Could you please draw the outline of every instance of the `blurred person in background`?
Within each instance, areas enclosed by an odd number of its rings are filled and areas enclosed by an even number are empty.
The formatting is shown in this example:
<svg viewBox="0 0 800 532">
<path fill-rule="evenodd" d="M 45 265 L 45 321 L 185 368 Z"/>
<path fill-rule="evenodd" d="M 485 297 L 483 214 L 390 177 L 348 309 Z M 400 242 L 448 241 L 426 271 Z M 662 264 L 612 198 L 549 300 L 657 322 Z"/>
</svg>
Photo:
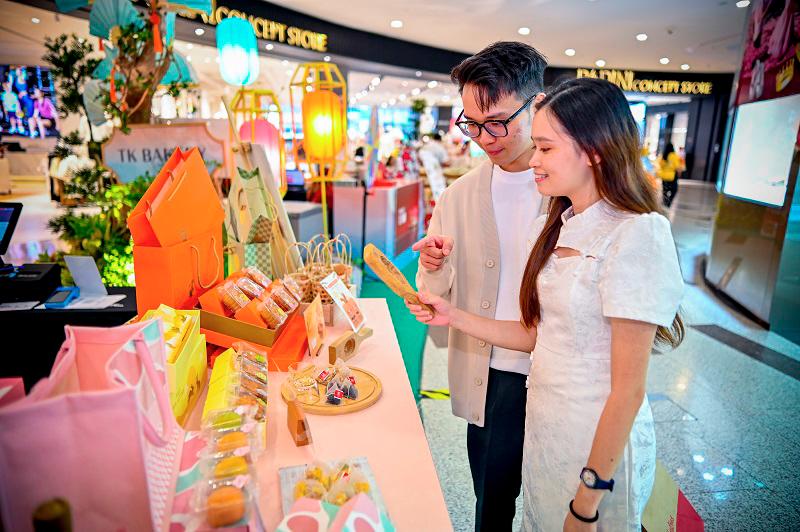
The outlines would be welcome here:
<svg viewBox="0 0 800 532">
<path fill-rule="evenodd" d="M 678 181 L 680 172 L 683 170 L 683 164 L 680 157 L 675 151 L 672 143 L 668 142 L 656 162 L 656 176 L 662 181 L 663 200 L 664 206 L 669 209 L 678 191 Z"/>
</svg>

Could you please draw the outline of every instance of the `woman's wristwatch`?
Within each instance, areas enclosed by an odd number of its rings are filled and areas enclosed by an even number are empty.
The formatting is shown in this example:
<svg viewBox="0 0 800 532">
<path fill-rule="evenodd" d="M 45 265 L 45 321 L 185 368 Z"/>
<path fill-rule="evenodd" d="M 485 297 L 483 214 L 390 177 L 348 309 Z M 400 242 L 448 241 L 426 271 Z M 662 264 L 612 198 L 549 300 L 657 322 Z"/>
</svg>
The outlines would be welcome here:
<svg viewBox="0 0 800 532">
<path fill-rule="evenodd" d="M 599 511 L 597 511 L 593 518 L 588 518 L 581 515 L 576 512 L 573 507 L 574 499 L 570 501 L 569 506 L 570 513 L 577 519 L 582 522 L 587 523 L 593 523 L 598 521 L 599 517 Z"/>
<path fill-rule="evenodd" d="M 580 479 L 587 488 L 599 490 L 606 490 L 613 491 L 614 481 L 613 479 L 606 481 L 601 479 L 593 469 L 584 466 L 580 474 Z"/>
</svg>

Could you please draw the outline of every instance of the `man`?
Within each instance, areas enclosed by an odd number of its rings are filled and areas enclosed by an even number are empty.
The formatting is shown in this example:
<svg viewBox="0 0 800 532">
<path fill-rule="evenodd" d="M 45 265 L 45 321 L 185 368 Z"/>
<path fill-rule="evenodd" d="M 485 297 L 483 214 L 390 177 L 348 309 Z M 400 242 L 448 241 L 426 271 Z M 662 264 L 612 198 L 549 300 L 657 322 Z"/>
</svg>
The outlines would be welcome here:
<svg viewBox="0 0 800 532">
<path fill-rule="evenodd" d="M 453 68 L 451 76 L 461 91 L 464 109 L 455 123 L 487 153 L 489 160 L 461 177 L 443 193 L 432 217 L 428 235 L 413 246 L 420 254 L 420 265 L 417 281 L 419 288 L 449 299 L 457 307 L 495 319 L 516 320 L 520 318 L 519 287 L 530 250 L 537 237 L 531 233 L 533 222 L 546 207 L 538 192 L 528 163 L 534 150 L 530 135 L 534 99 L 542 89 L 546 60 L 537 50 L 525 44 L 514 42 L 497 42 Z M 526 397 L 526 379 L 530 369 L 530 354 L 497 348 L 452 329 L 449 333 L 449 380 L 453 413 L 468 421 L 467 447 L 476 498 L 475 530 L 511 530 L 515 511 L 515 500 L 520 492 Z"/>
<path fill-rule="evenodd" d="M 424 159 L 425 156 L 429 156 L 433 158 L 438 162 L 440 166 L 446 166 L 449 161 L 449 156 L 446 148 L 442 143 L 442 137 L 440 133 L 437 132 L 432 134 L 430 140 L 419 149 L 419 155 L 420 159 Z"/>
</svg>

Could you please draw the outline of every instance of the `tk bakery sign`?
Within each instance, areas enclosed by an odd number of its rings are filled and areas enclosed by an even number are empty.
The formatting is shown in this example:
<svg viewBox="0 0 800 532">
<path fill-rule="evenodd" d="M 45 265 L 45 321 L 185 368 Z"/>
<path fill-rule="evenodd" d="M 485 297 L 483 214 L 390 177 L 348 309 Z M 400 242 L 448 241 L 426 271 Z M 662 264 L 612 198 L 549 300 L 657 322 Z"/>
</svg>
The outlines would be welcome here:
<svg viewBox="0 0 800 532">
<path fill-rule="evenodd" d="M 224 142 L 212 136 L 205 123 L 186 123 L 182 124 L 163 125 L 157 124 L 130 125 L 130 134 L 124 134 L 116 128 L 113 135 L 102 147 L 102 156 L 104 164 L 116 174 L 120 182 L 127 183 L 147 173 L 155 177 L 178 146 L 185 151 L 197 146 L 206 166 L 224 167 L 226 158 Z"/>
<path fill-rule="evenodd" d="M 328 38 L 327 34 L 315 32 L 257 16 L 249 15 L 245 12 L 222 5 L 217 6 L 215 1 L 211 16 L 204 13 L 186 12 L 180 12 L 179 16 L 190 19 L 195 19 L 199 16 L 204 23 L 215 26 L 226 18 L 238 17 L 248 20 L 252 26 L 257 37 L 263 39 L 320 52 L 327 52 Z"/>
<path fill-rule="evenodd" d="M 638 79 L 634 71 L 628 70 L 623 71 L 611 69 L 593 69 L 577 68 L 576 78 L 595 78 L 607 80 L 621 88 L 623 91 L 632 92 L 666 94 L 699 95 L 711 95 L 713 86 L 712 81 L 692 81 L 669 79 Z"/>
</svg>

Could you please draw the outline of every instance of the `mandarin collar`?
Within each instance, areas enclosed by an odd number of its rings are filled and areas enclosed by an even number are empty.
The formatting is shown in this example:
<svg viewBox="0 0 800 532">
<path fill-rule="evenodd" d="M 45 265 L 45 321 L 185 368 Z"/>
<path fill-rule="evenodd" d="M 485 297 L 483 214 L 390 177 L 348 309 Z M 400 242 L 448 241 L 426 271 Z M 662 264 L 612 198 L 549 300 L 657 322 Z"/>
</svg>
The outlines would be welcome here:
<svg viewBox="0 0 800 532">
<path fill-rule="evenodd" d="M 572 205 L 561 215 L 563 224 L 560 230 L 557 247 L 561 247 L 574 249 L 585 255 L 601 237 L 609 233 L 612 228 L 617 224 L 622 213 L 616 209 L 604 200 L 600 199 L 579 214 L 575 214 Z"/>
</svg>

